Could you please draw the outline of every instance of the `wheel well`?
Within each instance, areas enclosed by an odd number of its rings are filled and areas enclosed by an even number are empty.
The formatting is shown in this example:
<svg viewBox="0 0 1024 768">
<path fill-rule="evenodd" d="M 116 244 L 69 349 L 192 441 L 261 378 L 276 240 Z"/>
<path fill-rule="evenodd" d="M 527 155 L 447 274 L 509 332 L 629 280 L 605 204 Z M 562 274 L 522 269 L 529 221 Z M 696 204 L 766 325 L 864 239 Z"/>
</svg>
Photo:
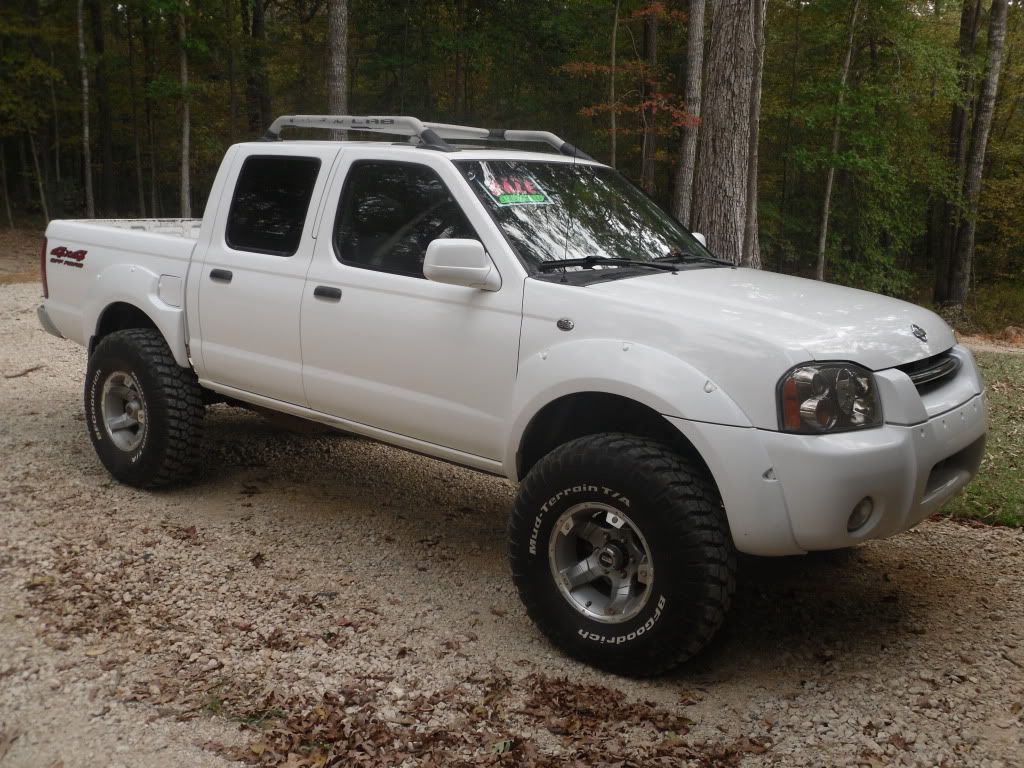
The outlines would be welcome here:
<svg viewBox="0 0 1024 768">
<path fill-rule="evenodd" d="M 108 306 L 100 316 L 95 334 L 91 338 L 89 344 L 89 355 L 101 339 L 113 332 L 135 328 L 152 328 L 157 329 L 156 325 L 146 313 L 133 305 L 123 302 L 117 302 Z"/>
<path fill-rule="evenodd" d="M 665 444 L 697 462 L 712 477 L 706 463 L 689 440 L 656 410 L 623 396 L 598 392 L 585 392 L 565 396 L 546 405 L 531 420 L 521 440 L 517 458 L 517 476 L 522 479 L 540 459 L 560 445 L 583 436 L 604 432 L 622 432 L 656 440 Z"/>
</svg>

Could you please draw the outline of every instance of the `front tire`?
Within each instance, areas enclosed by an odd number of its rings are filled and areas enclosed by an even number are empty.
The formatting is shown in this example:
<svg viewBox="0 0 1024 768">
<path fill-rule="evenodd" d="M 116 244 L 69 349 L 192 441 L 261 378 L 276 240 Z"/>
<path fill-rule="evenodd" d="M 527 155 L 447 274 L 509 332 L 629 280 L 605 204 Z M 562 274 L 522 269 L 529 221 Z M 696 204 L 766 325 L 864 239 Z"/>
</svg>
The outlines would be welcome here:
<svg viewBox="0 0 1024 768">
<path fill-rule="evenodd" d="M 736 555 L 717 489 L 703 468 L 656 441 L 618 433 L 591 435 L 564 444 L 540 461 L 522 482 L 512 514 L 510 529 L 510 552 L 513 578 L 529 615 L 550 640 L 573 657 L 613 673 L 645 677 L 663 672 L 701 652 L 724 621 L 735 586 Z"/>
<path fill-rule="evenodd" d="M 129 329 L 112 333 L 102 339 L 89 358 L 84 393 L 86 420 L 92 442 L 101 461 L 114 478 L 125 484 L 145 488 L 165 486 L 182 480 L 193 474 L 199 462 L 204 410 L 202 392 L 194 373 L 178 365 L 161 334 L 156 329 Z"/>
</svg>

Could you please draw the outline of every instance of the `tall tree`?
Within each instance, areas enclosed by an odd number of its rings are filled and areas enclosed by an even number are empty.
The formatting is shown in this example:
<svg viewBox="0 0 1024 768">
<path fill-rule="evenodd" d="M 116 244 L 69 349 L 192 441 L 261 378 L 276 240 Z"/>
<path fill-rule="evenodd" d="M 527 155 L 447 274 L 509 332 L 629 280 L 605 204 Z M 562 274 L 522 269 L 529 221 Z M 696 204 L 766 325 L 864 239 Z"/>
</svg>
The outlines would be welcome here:
<svg viewBox="0 0 1024 768">
<path fill-rule="evenodd" d="M 182 105 L 181 140 L 181 172 L 180 199 L 181 217 L 186 218 L 191 218 L 190 142 L 191 136 L 191 120 L 187 47 L 187 34 L 185 10 L 187 6 L 186 1 L 179 11 L 178 16 L 179 69 Z"/>
<path fill-rule="evenodd" d="M 690 0 L 687 36 L 685 103 L 689 119 L 683 126 L 679 162 L 675 179 L 672 212 L 679 221 L 688 226 L 691 218 L 692 194 L 701 112 L 701 98 L 703 71 L 704 26 L 705 0 Z"/>
<path fill-rule="evenodd" d="M 745 267 L 760 268 L 761 264 L 758 243 L 758 155 L 760 111 L 764 54 L 764 28 L 767 0 L 757 0 L 751 7 L 752 23 L 754 31 L 755 59 L 755 71 L 750 93 L 748 117 L 749 128 L 748 145 L 746 205 L 741 257 L 741 265 Z"/>
<path fill-rule="evenodd" d="M 617 117 L 616 82 L 616 62 L 618 29 L 621 0 L 615 0 L 611 38 L 610 61 L 609 92 L 610 140 L 610 159 L 609 163 L 612 168 L 616 167 L 617 135 L 617 127 L 616 123 Z"/>
<path fill-rule="evenodd" d="M 712 249 L 721 257 L 740 264 L 748 204 L 756 207 L 756 201 L 748 199 L 752 90 L 755 86 L 759 56 L 754 18 L 757 13 L 763 26 L 765 5 L 755 2 L 752 13 L 750 0 L 721 0 L 712 5 L 711 32 L 703 101 L 706 105 L 700 135 L 691 227 L 705 234 Z M 756 225 L 757 213 L 755 209 L 752 213 Z M 754 242 L 753 254 L 759 250 Z"/>
<path fill-rule="evenodd" d="M 82 101 L 82 136 L 83 158 L 83 171 L 86 201 L 86 215 L 90 218 L 95 218 L 95 205 L 92 181 L 90 137 L 89 139 L 89 88 L 88 65 L 86 54 L 84 35 L 83 0 L 77 0 L 77 33 Z"/>
<path fill-rule="evenodd" d="M 971 134 L 971 144 L 965 171 L 964 191 L 965 217 L 958 234 L 951 281 L 951 303 L 962 306 L 968 293 L 974 256 L 976 225 L 983 168 L 995 104 L 1006 32 L 1008 7 L 1008 0 L 993 0 L 990 13 L 987 63 Z"/>
<path fill-rule="evenodd" d="M 145 192 L 141 146 L 141 137 L 142 131 L 139 119 L 137 100 L 135 53 L 133 18 L 130 5 L 125 5 L 125 29 L 128 51 L 129 90 L 131 102 L 131 115 L 138 212 L 141 217 L 146 217 Z"/>
<path fill-rule="evenodd" d="M 328 109 L 331 114 L 343 115 L 348 113 L 349 91 L 348 48 L 348 0 L 329 0 L 328 11 Z"/>
<path fill-rule="evenodd" d="M 640 90 L 641 94 L 641 115 L 643 126 L 643 137 L 641 159 L 641 187 L 649 194 L 653 195 L 655 191 L 656 149 L 656 141 L 657 133 L 655 121 L 657 88 L 656 79 L 658 36 L 658 24 L 660 7 L 657 3 L 647 9 L 644 18 L 643 50 L 644 64 L 641 70 Z"/>
<path fill-rule="evenodd" d="M 944 303 L 951 297 L 951 271 L 958 230 L 961 219 L 958 199 L 963 189 L 966 161 L 969 144 L 975 73 L 973 62 L 981 19 L 981 0 L 962 0 L 958 42 L 959 55 L 957 60 L 959 95 L 953 106 L 950 123 L 948 153 L 955 175 L 955 192 L 934 203 L 937 210 L 931 219 L 932 232 L 928 238 L 934 250 L 935 272 L 936 277 L 934 295 L 935 302 Z"/>
<path fill-rule="evenodd" d="M 266 59 L 267 55 L 266 20 L 264 0 L 240 0 L 243 25 L 248 33 L 246 97 L 248 116 L 248 126 L 251 133 L 259 133 L 266 129 L 273 118 L 269 78 Z M 309 55 L 304 51 L 301 55 Z"/>
<path fill-rule="evenodd" d="M 102 3 L 98 0 L 89 0 L 89 11 L 93 43 L 94 67 L 94 80 L 96 88 L 96 100 L 101 167 L 100 180 L 100 206 L 102 214 L 109 216 L 114 214 L 114 169 L 113 146 L 112 110 L 109 78 L 107 72 L 105 22 Z"/>
<path fill-rule="evenodd" d="M 830 151 L 830 158 L 823 197 L 819 230 L 815 276 L 818 281 L 824 280 L 825 258 L 832 194 L 835 172 L 834 158 L 839 149 L 841 114 L 845 96 L 846 85 L 849 74 L 854 48 L 855 32 L 860 0 L 853 0 L 848 26 L 847 41 L 836 100 L 835 114 L 833 118 Z"/>
</svg>

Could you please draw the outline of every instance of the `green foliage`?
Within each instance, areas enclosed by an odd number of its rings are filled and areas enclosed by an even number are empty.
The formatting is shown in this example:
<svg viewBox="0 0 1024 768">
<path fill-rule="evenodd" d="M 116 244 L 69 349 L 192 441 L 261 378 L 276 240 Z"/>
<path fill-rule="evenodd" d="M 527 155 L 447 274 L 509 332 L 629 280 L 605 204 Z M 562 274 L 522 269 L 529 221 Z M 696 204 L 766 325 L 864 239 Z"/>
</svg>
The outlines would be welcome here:
<svg viewBox="0 0 1024 768">
<path fill-rule="evenodd" d="M 974 519 L 989 523 L 1014 526 L 1024 526 L 1024 483 L 1020 480 L 1024 469 L 1024 354 L 978 353 L 977 358 L 985 378 L 988 392 L 989 414 L 989 434 L 981 472 L 965 491 L 947 507 L 947 513 L 953 517 Z"/>
<path fill-rule="evenodd" d="M 1015 276 L 1008 276 L 1003 280 L 980 286 L 973 293 L 964 308 L 968 326 L 965 331 L 998 334 L 1009 326 L 1024 327 L 1024 279 L 1019 273 Z"/>
<path fill-rule="evenodd" d="M 760 137 L 760 239 L 765 266 L 799 274 L 813 272 L 827 170 L 836 167 L 827 249 L 827 278 L 899 296 L 928 296 L 933 265 L 926 234 L 933 202 L 955 196 L 956 175 L 947 157 L 951 106 L 971 99 L 958 84 L 957 44 L 960 4 L 889 0 L 861 0 L 851 69 L 841 110 L 836 108 L 852 0 L 770 0 L 768 10 Z M 632 179 L 639 179 L 644 106 L 653 109 L 657 132 L 655 198 L 668 203 L 678 156 L 686 68 L 687 0 L 621 0 L 616 57 L 616 106 L 609 105 L 610 49 L 615 0 L 349 0 L 350 110 L 355 113 L 400 113 L 442 121 L 551 129 L 601 159 L 609 159 L 611 110 L 617 113 L 617 166 Z M 325 111 L 328 36 L 325 0 L 86 0 L 85 41 L 90 81 L 94 179 L 103 172 L 102 141 L 111 144 L 116 199 L 109 215 L 138 214 L 136 142 L 148 215 L 177 214 L 182 98 L 190 103 L 194 211 L 199 213 L 227 144 L 257 137 L 274 114 Z M 75 4 L 51 0 L 0 4 L 0 144 L 16 214 L 39 216 L 26 131 L 33 130 L 53 215 L 78 216 L 82 211 L 81 100 Z M 979 215 L 975 281 L 980 301 L 1013 308 L 1005 293 L 988 288 L 1024 271 L 1024 56 L 1024 6 L 1013 4 Z M 644 18 L 659 15 L 658 65 L 650 72 L 642 60 Z M 186 15 L 190 85 L 184 94 L 179 79 L 178 16 Z M 262 59 L 269 88 L 271 116 L 254 115 Z M 102 132 L 96 65 L 106 68 L 108 131 Z M 99 8 L 105 53 L 97 52 L 92 7 Z M 256 36 L 252 23 L 257 8 L 265 9 L 265 40 Z M 980 76 L 984 61 L 984 34 L 970 66 Z M 835 117 L 840 123 L 838 152 L 830 152 Z M 657 85 L 646 100 L 641 98 L 641 78 Z"/>
</svg>

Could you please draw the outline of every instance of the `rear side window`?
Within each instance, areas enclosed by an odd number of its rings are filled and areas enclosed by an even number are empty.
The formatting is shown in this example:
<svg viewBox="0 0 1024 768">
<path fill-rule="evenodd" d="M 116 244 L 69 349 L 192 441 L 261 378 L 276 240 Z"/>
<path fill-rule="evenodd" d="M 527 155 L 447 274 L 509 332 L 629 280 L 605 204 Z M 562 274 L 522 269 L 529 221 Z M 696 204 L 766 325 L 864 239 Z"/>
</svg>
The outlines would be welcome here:
<svg viewBox="0 0 1024 768">
<path fill-rule="evenodd" d="M 479 239 L 460 207 L 435 171 L 423 165 L 390 161 L 356 161 L 348 172 L 335 223 L 334 242 L 337 258 L 347 265 L 413 277 L 423 278 L 423 262 L 427 247 L 434 239 L 453 238 Z"/>
<path fill-rule="evenodd" d="M 297 251 L 313 190 L 321 163 L 318 158 L 281 156 L 254 156 L 246 159 L 239 175 L 228 216 L 226 231 L 227 244 L 233 249 L 288 257 Z"/>
</svg>

